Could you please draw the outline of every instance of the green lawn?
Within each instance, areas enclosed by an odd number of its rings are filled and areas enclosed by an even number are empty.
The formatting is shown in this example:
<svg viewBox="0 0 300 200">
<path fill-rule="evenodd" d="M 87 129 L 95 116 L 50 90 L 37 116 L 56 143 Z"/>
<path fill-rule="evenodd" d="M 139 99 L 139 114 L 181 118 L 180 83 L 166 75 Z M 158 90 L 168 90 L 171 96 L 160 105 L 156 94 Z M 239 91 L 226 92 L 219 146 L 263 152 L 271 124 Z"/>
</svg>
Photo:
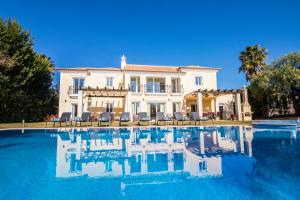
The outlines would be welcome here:
<svg viewBox="0 0 300 200">
<path fill-rule="evenodd" d="M 214 121 L 213 123 L 210 121 L 206 122 L 201 122 L 201 125 L 252 125 L 252 122 L 248 122 L 230 121 Z M 51 122 L 34 122 L 32 123 L 25 123 L 24 128 L 51 128 L 53 127 L 53 123 Z M 0 129 L 13 128 L 23 128 L 23 127 L 22 123 L 0 123 Z M 111 127 L 115 127 L 119 126 L 119 123 L 117 122 L 113 122 L 111 126 Z M 128 126 L 137 126 L 137 123 L 135 122 L 131 122 L 133 123 L 129 123 Z M 93 122 L 93 126 L 97 127 L 97 122 Z M 148 125 L 155 125 L 154 122 L 152 122 Z M 185 123 L 184 125 L 189 125 L 189 123 Z M 61 126 L 65 126 L 64 122 Z M 169 125 L 172 125 L 172 123 L 169 123 Z M 83 124 L 83 126 L 86 126 L 86 124 Z M 180 125 L 183 123 L 179 123 Z M 74 126 L 74 122 L 73 125 L 71 126 Z M 67 125 L 70 126 L 70 124 Z"/>
</svg>

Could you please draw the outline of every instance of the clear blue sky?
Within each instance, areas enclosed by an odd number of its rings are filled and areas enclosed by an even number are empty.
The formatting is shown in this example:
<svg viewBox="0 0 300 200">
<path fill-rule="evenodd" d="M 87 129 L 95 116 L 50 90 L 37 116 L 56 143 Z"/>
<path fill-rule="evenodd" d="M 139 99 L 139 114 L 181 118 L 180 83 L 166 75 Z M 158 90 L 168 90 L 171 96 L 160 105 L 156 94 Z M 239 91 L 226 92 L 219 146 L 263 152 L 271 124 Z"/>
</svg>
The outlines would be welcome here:
<svg viewBox="0 0 300 200">
<path fill-rule="evenodd" d="M 194 64 L 208 66 L 214 66 L 224 68 L 218 75 L 218 88 L 240 88 L 245 82 L 244 76 L 238 73 L 239 62 L 238 57 L 240 52 L 248 45 L 259 44 L 269 50 L 269 62 L 288 52 L 300 50 L 300 1 L 285 0 L 259 1 L 234 0 L 178 1 L 174 0 L 164 1 L 124 1 L 78 1 L 21 1 L 12 0 L 6 1 L 0 0 L 0 17 L 5 18 L 16 18 L 26 29 L 30 30 L 33 36 L 35 49 L 51 57 L 57 67 L 73 67 L 90 66 L 103 67 L 120 66 L 120 58 L 122 54 L 126 55 L 128 63 L 141 64 L 174 65 L 183 65 Z"/>
</svg>

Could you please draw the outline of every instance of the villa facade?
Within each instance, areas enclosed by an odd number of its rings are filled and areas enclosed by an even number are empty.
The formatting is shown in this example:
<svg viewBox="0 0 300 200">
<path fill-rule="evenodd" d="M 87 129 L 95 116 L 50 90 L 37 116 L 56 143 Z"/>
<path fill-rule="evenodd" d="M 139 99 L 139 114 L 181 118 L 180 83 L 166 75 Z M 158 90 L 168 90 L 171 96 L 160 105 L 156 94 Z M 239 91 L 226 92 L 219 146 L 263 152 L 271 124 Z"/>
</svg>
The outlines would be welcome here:
<svg viewBox="0 0 300 200">
<path fill-rule="evenodd" d="M 102 112 L 113 112 L 115 116 L 119 116 L 121 112 L 130 112 L 133 121 L 138 112 L 147 112 L 151 118 L 155 118 L 156 112 L 164 112 L 167 116 L 172 116 L 174 112 L 181 112 L 188 114 L 191 112 L 199 112 L 200 116 L 213 115 L 219 119 L 235 119 L 241 121 L 246 121 L 251 120 L 251 109 L 248 102 L 247 89 L 235 90 L 219 90 L 217 87 L 217 74 L 220 68 L 196 66 L 153 66 L 147 65 L 127 64 L 125 56 L 121 57 L 121 66 L 118 68 L 61 68 L 57 69 L 60 73 L 59 116 L 63 112 L 72 112 L 72 117 L 81 116 L 81 112 L 90 111 L 95 118 Z"/>
</svg>

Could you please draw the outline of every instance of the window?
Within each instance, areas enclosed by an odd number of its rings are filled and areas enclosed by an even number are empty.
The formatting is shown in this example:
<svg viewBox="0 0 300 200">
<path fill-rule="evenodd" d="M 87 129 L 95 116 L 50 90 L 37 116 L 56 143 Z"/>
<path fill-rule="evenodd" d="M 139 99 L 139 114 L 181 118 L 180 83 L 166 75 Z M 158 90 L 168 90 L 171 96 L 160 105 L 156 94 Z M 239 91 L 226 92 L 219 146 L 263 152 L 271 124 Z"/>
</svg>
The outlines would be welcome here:
<svg viewBox="0 0 300 200">
<path fill-rule="evenodd" d="M 113 110 L 113 103 L 107 103 L 106 106 L 106 112 L 112 112 Z"/>
<path fill-rule="evenodd" d="M 136 114 L 140 112 L 140 102 L 132 102 L 132 114 L 134 115 L 138 115 Z"/>
<path fill-rule="evenodd" d="M 181 91 L 180 78 L 172 78 L 171 81 L 171 92 L 174 93 L 179 93 L 183 91 Z"/>
<path fill-rule="evenodd" d="M 163 93 L 167 92 L 165 90 L 165 78 L 161 78 L 147 77 L 147 81 L 146 88 L 147 93 Z"/>
<path fill-rule="evenodd" d="M 131 77 L 130 82 L 130 87 L 132 92 L 140 92 L 140 77 Z"/>
<path fill-rule="evenodd" d="M 204 161 L 200 161 L 199 164 L 199 171 L 203 171 L 207 170 L 207 163 Z"/>
<path fill-rule="evenodd" d="M 78 116 L 78 104 L 72 104 L 72 117 L 73 119 Z"/>
<path fill-rule="evenodd" d="M 82 78 L 73 78 L 73 88 L 72 90 L 73 94 L 78 94 L 78 90 L 83 87 L 84 87 L 84 82 L 86 81 Z"/>
<path fill-rule="evenodd" d="M 174 102 L 173 105 L 173 112 L 181 112 L 181 103 L 179 102 Z"/>
<path fill-rule="evenodd" d="M 200 76 L 196 76 L 195 79 L 195 85 L 200 86 L 202 85 L 202 77 Z"/>
<path fill-rule="evenodd" d="M 113 78 L 111 77 L 107 77 L 106 80 L 106 86 L 108 87 L 112 87 L 113 85 Z"/>
</svg>

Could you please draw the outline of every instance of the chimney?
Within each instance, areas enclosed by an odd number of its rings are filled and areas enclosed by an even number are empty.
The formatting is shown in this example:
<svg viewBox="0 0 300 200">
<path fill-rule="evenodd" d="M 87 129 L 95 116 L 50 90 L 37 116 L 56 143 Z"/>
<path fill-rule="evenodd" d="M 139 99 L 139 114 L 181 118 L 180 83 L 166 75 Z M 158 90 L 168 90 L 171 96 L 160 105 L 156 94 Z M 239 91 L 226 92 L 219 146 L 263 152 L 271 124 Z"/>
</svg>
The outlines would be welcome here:
<svg viewBox="0 0 300 200">
<path fill-rule="evenodd" d="M 122 54 L 121 61 L 121 69 L 124 69 L 126 65 L 126 57 L 123 55 Z"/>
</svg>

